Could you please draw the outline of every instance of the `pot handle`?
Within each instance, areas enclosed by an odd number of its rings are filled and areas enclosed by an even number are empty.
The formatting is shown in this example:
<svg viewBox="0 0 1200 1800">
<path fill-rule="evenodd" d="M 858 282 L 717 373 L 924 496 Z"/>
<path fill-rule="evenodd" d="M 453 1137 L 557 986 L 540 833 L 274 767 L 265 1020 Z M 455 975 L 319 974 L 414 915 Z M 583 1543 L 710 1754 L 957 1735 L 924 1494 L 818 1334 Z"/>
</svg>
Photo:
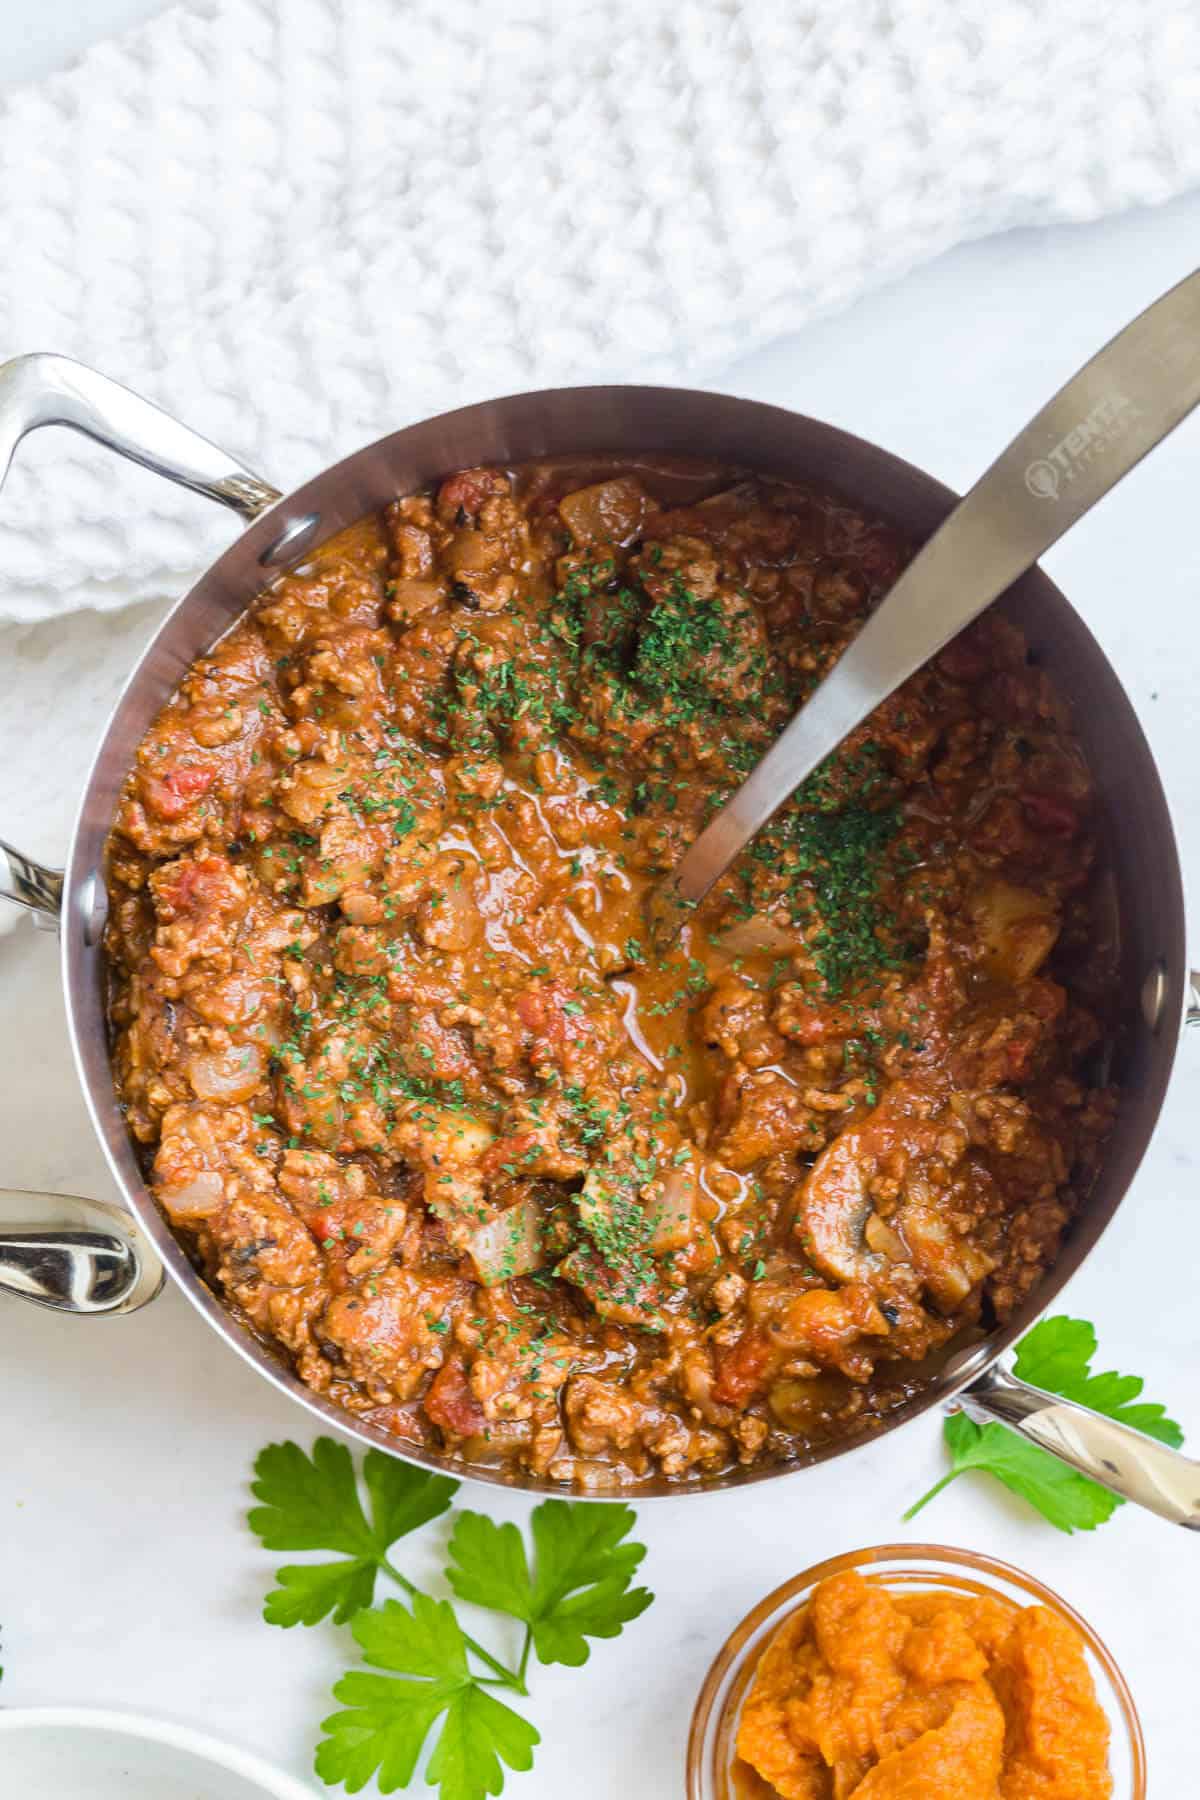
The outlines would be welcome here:
<svg viewBox="0 0 1200 1800">
<path fill-rule="evenodd" d="M 117 1315 L 135 1311 L 156 1297 L 164 1283 L 164 1271 L 152 1248 L 130 1217 L 111 1205 L 79 1197 L 0 1190 L 0 1294 L 11 1294 L 52 1310 L 78 1316 Z M 54 1225 L 40 1225 L 35 1217 L 45 1209 L 54 1213 Z"/>
<path fill-rule="evenodd" d="M 17 445 L 29 431 L 52 423 L 77 430 L 158 474 L 231 508 L 250 522 L 281 498 L 280 492 L 216 446 L 124 386 L 65 356 L 33 352 L 0 364 L 0 486 L 7 472 Z"/>
<path fill-rule="evenodd" d="M 0 1189 L 0 1295 L 10 1294 L 58 1312 L 81 1316 L 118 1315 L 138 1310 L 161 1292 L 165 1273 L 151 1245 L 129 1214 L 113 1205 L 80 1197 Z M 54 930 L 59 923 L 63 886 L 63 874 L 36 863 L 0 839 L 0 896 L 28 907 L 37 925 Z"/>
<path fill-rule="evenodd" d="M 1039 1389 L 992 1364 L 953 1403 L 978 1423 L 998 1422 L 1116 1494 L 1190 1530 L 1200 1530 L 1200 1464 L 1144 1434 L 1073 1401 Z"/>
<path fill-rule="evenodd" d="M 62 872 L 40 864 L 25 856 L 4 840 L 0 838 L 0 899 L 10 900 L 29 909 L 36 925 L 43 929 L 57 930 L 60 920 L 64 878 Z"/>
<path fill-rule="evenodd" d="M 0 486 L 6 476 L 18 443 L 32 430 L 55 423 L 78 431 L 150 470 L 230 508 L 249 523 L 282 498 L 280 492 L 215 445 L 120 384 L 69 358 L 36 352 L 0 364 Z M 78 1315 L 106 1315 L 131 1312 L 150 1302 L 162 1288 L 165 1273 L 151 1246 L 130 1217 L 111 1205 L 74 1196 L 27 1194 L 0 1189 L 0 1294 L 9 1293 L 60 1312 Z M 38 864 L 0 840 L 0 895 L 29 908 L 39 926 L 56 929 L 62 902 L 63 874 Z M 38 1224 L 36 1216 L 49 1210 L 54 1224 Z"/>
</svg>

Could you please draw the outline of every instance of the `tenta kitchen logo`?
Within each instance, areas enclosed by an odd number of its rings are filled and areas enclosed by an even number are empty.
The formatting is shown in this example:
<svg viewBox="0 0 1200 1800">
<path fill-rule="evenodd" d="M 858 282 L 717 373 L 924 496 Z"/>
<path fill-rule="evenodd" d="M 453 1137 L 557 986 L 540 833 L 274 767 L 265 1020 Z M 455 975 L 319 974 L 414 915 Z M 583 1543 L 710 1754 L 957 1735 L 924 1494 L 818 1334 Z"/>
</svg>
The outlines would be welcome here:
<svg viewBox="0 0 1200 1800">
<path fill-rule="evenodd" d="M 1033 497 L 1053 501 L 1097 455 L 1118 439 L 1139 414 L 1136 405 L 1122 394 L 1110 393 L 1098 402 L 1084 419 L 1063 437 L 1046 455 L 1029 463 L 1024 474 L 1025 485 Z"/>
</svg>

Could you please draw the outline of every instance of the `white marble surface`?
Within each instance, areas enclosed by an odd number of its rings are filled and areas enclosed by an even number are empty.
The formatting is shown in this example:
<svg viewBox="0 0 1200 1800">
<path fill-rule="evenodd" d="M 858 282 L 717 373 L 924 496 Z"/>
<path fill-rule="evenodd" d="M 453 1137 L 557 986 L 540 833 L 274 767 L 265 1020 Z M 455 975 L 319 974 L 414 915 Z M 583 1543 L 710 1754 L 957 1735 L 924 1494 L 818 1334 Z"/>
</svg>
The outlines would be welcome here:
<svg viewBox="0 0 1200 1800">
<path fill-rule="evenodd" d="M 256 1616 L 270 1567 L 241 1524 L 251 1457 L 270 1438 L 311 1438 L 308 1418 L 243 1367 L 173 1291 L 136 1319 L 91 1324 L 59 1321 L 13 1301 L 0 1306 L 4 1441 L 0 1459 L 0 1587 L 5 1703 L 90 1702 L 150 1709 L 231 1737 L 303 1774 L 345 1641 L 336 1630 L 273 1632 Z M 1079 230 L 1013 236 L 960 250 L 891 289 L 727 371 L 712 384 L 823 416 L 878 440 L 961 487 L 1057 383 L 1130 315 L 1191 267 L 1200 238 L 1200 195 L 1160 211 Z M 821 1554 L 906 1534 L 898 1515 L 941 1469 L 938 1423 L 932 1416 L 847 1459 L 749 1492 L 646 1505 L 640 1523 L 656 1605 L 618 1644 L 599 1644 L 586 1671 L 538 1670 L 530 1711 L 545 1738 L 533 1774 L 509 1779 L 514 1799 L 677 1794 L 690 1704 L 710 1657 L 734 1621 L 765 1590 Z M 1189 876 L 1200 858 L 1200 811 L 1195 772 L 1200 420 L 1191 422 L 1046 561 L 1121 671 L 1161 762 Z M 1156 1794 L 1184 1794 L 1193 1762 L 1194 1675 L 1200 1571 L 1196 1541 L 1128 1508 L 1094 1536 L 1061 1537 L 984 1479 L 962 1479 L 921 1519 L 928 1536 L 1005 1555 L 1061 1589 L 1110 1641 L 1142 1705 Z M 1157 1139 L 1119 1217 L 1063 1301 L 1098 1324 L 1106 1361 L 1144 1376 L 1200 1443 L 1195 1235 L 1187 1222 L 1197 1170 L 1193 1124 L 1200 1105 L 1200 1042 L 1186 1043 Z M 52 941 L 23 927 L 0 940 L 0 1173 L 7 1184 L 110 1194 L 69 1065 Z M 0 705 L 18 704 L 24 660 L 71 668 L 80 623 L 0 650 Z M 439 1529 L 402 1555 L 406 1568 L 433 1573 Z M 43 777 L 69 790 L 83 759 L 73 751 Z M 523 1519 L 529 1504 L 479 1491 L 478 1504 Z M 100 716 L 92 686 L 58 704 Z M 100 688 L 119 657 L 98 655 Z M 129 638 L 149 630 L 149 610 L 129 627 Z"/>
</svg>

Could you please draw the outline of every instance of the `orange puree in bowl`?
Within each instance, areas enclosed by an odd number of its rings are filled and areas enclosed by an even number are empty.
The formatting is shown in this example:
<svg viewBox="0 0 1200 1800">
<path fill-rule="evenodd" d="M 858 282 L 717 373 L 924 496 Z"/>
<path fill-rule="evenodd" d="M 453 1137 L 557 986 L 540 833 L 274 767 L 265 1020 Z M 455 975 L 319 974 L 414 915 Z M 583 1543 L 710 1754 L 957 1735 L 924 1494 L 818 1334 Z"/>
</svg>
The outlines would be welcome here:
<svg viewBox="0 0 1200 1800">
<path fill-rule="evenodd" d="M 1019 1607 L 1000 1597 L 932 1590 L 893 1594 L 850 1570 L 821 1581 L 808 1604 L 790 1617 L 767 1645 L 744 1704 L 737 1739 L 738 1755 L 784 1800 L 1014 1800 L 1110 1800 L 1113 1790 L 1107 1762 L 1109 1723 L 1097 1700 L 1081 1638 L 1064 1618 L 1043 1606 Z"/>
</svg>

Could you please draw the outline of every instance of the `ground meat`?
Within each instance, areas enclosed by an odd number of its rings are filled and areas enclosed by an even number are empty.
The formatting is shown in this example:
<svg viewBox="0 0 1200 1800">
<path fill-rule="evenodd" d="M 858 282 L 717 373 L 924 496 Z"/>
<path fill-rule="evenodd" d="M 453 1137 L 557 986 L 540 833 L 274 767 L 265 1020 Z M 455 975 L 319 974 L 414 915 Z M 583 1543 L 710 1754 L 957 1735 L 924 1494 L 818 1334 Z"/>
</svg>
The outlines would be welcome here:
<svg viewBox="0 0 1200 1800">
<path fill-rule="evenodd" d="M 274 587 L 185 679 L 141 745 L 113 826 L 108 937 L 114 1078 L 159 1203 L 213 1288 L 318 1391 L 404 1442 L 594 1490 L 656 1478 L 687 1481 L 865 1433 L 914 1391 L 914 1367 L 954 1336 L 1019 1307 L 1050 1265 L 1097 1168 L 1115 1097 L 1085 1080 L 1104 1030 L 1085 956 L 1094 837 L 1089 780 L 1064 709 L 1011 626 L 989 614 L 879 709 L 761 833 L 660 960 L 648 951 L 643 897 L 826 673 L 908 555 L 892 530 L 820 491 L 679 462 L 628 467 L 601 458 L 520 469 L 470 468 L 359 523 Z"/>
</svg>

